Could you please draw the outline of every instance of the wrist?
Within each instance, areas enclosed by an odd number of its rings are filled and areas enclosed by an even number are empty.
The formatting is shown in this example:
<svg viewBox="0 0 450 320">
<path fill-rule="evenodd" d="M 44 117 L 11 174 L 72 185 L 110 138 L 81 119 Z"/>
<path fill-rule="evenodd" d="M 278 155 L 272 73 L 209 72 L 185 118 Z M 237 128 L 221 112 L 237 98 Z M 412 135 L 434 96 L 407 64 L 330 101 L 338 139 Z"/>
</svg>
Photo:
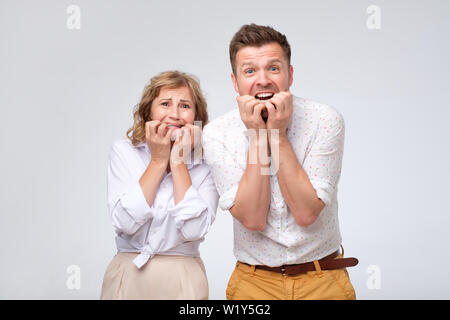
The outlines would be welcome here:
<svg viewBox="0 0 450 320">
<path fill-rule="evenodd" d="M 154 166 L 152 167 L 163 169 L 165 170 L 167 167 L 169 161 L 167 160 L 169 159 L 153 158 L 152 158 L 149 165 Z"/>
<path fill-rule="evenodd" d="M 289 142 L 287 134 L 287 132 L 285 129 L 283 133 L 280 130 L 279 137 L 279 141 L 280 143 L 284 143 Z"/>
<path fill-rule="evenodd" d="M 172 172 L 172 174 L 177 173 L 183 171 L 187 171 L 187 165 L 183 162 L 174 162 L 170 161 L 170 168 Z"/>
<path fill-rule="evenodd" d="M 289 140 L 287 135 L 287 131 L 278 130 L 278 134 L 274 135 L 271 131 L 271 133 L 269 137 L 269 143 L 271 146 L 274 142 L 278 141 L 278 144 L 284 144 L 289 143 Z"/>
</svg>

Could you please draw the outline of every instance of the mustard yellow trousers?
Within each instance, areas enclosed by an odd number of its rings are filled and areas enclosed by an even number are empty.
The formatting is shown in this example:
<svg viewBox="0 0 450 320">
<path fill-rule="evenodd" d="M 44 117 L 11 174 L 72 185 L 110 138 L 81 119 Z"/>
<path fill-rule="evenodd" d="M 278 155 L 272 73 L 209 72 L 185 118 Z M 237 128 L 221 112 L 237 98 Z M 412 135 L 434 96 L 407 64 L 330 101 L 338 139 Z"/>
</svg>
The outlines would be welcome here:
<svg viewBox="0 0 450 320">
<path fill-rule="evenodd" d="M 228 300 L 356 300 L 356 294 L 346 269 L 326 270 L 321 270 L 319 265 L 316 264 L 316 270 L 293 276 L 285 275 L 275 272 L 258 269 L 253 266 L 251 266 L 238 262 L 230 278 L 226 291 L 226 296 Z M 335 258 L 337 259 L 341 258 L 342 254 Z"/>
</svg>

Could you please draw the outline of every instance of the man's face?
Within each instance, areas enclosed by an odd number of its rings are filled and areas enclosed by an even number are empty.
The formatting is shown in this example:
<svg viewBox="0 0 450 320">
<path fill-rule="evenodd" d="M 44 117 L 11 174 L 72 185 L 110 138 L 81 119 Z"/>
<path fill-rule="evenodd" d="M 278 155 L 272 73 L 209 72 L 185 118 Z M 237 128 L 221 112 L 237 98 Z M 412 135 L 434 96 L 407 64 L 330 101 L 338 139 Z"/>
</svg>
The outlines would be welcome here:
<svg viewBox="0 0 450 320">
<path fill-rule="evenodd" d="M 282 48 L 279 44 L 274 42 L 258 47 L 249 46 L 241 48 L 236 54 L 235 67 L 236 74 L 232 73 L 232 79 L 235 90 L 240 95 L 251 95 L 258 99 L 263 100 L 269 99 L 276 93 L 283 91 L 287 91 L 291 85 L 293 80 L 293 67 L 289 65 Z"/>
</svg>

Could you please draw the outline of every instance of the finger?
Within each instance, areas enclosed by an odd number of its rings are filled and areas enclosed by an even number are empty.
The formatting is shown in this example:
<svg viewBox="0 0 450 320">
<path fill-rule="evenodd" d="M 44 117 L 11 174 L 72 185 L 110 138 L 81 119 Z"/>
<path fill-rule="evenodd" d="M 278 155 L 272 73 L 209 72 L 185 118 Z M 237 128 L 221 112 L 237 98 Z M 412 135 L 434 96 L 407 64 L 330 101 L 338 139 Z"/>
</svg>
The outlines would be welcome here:
<svg viewBox="0 0 450 320">
<path fill-rule="evenodd" d="M 184 141 L 186 133 L 189 129 L 183 127 L 178 129 L 172 133 L 172 139 L 174 142 L 174 146 L 182 144 L 181 145 L 185 143 Z"/>
<path fill-rule="evenodd" d="M 193 129 L 193 134 L 196 139 L 201 139 L 202 131 L 202 130 L 199 126 L 195 126 L 194 124 Z"/>
<path fill-rule="evenodd" d="M 201 143 L 202 136 L 202 132 L 200 127 L 196 125 L 188 124 L 185 126 L 192 128 L 191 131 L 191 140 L 193 145 L 197 145 L 200 143 Z"/>
<path fill-rule="evenodd" d="M 277 110 L 273 104 L 269 101 L 265 101 L 265 105 L 269 114 L 269 117 L 273 120 L 276 115 Z"/>
<path fill-rule="evenodd" d="M 194 136 L 197 140 L 198 137 L 195 137 L 195 135 L 197 131 L 196 132 L 196 127 L 192 125 L 191 126 L 190 124 L 186 126 L 187 131 L 188 129 L 189 135 L 189 144 L 192 144 L 194 140 Z M 198 130 L 198 127 L 197 128 Z"/>
<path fill-rule="evenodd" d="M 260 100 L 253 98 L 253 100 L 248 101 L 245 107 L 247 115 L 253 115 L 254 113 L 255 106 L 262 103 L 261 100 Z"/>
<path fill-rule="evenodd" d="M 259 116 L 261 113 L 262 109 L 266 108 L 265 107 L 264 102 L 263 104 L 260 100 L 260 102 L 254 106 L 252 114 L 254 116 Z"/>
<path fill-rule="evenodd" d="M 288 90 L 284 92 L 284 93 L 286 97 L 286 106 L 289 112 L 292 112 L 293 108 L 293 98 L 292 93 Z"/>
<path fill-rule="evenodd" d="M 279 92 L 276 98 L 276 99 L 280 99 L 279 100 L 282 105 L 281 108 L 282 106 L 283 111 L 288 111 L 293 108 L 292 99 L 292 95 L 290 91 L 288 90 L 286 91 Z"/>
<path fill-rule="evenodd" d="M 151 134 L 150 122 L 149 121 L 145 123 L 145 138 L 148 139 L 149 139 L 149 138 Z"/>
<path fill-rule="evenodd" d="M 278 93 L 277 94 L 272 97 L 272 98 L 268 100 L 275 108 L 278 111 L 282 112 L 284 109 L 283 96 Z"/>
<path fill-rule="evenodd" d="M 190 130 L 190 134 L 193 135 L 194 133 L 195 128 L 199 128 L 198 127 L 192 124 L 188 123 L 183 127 L 190 129 L 188 130 Z"/>
<path fill-rule="evenodd" d="M 158 128 L 157 130 L 157 134 L 160 138 L 164 138 L 165 137 L 167 132 L 166 130 L 168 125 L 164 123 L 161 123 Z"/>
<path fill-rule="evenodd" d="M 176 127 L 168 127 L 168 128 L 163 138 L 166 142 L 171 141 L 176 141 L 177 133 L 180 129 Z"/>
<path fill-rule="evenodd" d="M 244 114 L 248 113 L 246 107 L 247 103 L 252 100 L 254 99 L 256 100 L 255 98 L 249 95 L 245 95 L 243 96 L 239 96 L 236 98 L 238 103 L 238 104 L 241 114 L 243 113 Z"/>
<path fill-rule="evenodd" d="M 256 122 L 262 122 L 264 121 L 261 114 L 263 109 L 266 109 L 266 107 L 264 103 L 259 103 L 254 107 L 254 111 L 253 116 L 255 118 Z"/>
<path fill-rule="evenodd" d="M 238 103 L 243 104 L 244 104 L 253 99 L 256 99 L 253 96 L 249 95 L 244 95 L 240 96 L 237 96 L 236 98 Z"/>
<path fill-rule="evenodd" d="M 190 128 L 185 127 L 184 129 L 183 127 L 183 133 L 182 140 L 183 144 L 190 145 L 191 145 L 191 140 L 193 136 Z"/>
<path fill-rule="evenodd" d="M 185 126 L 184 126 L 180 128 L 180 132 L 182 136 L 189 135 L 190 135 L 191 129 Z"/>
<path fill-rule="evenodd" d="M 183 131 L 180 129 L 176 130 L 173 134 L 175 136 L 174 139 L 174 144 L 178 144 L 182 141 L 183 135 Z"/>
<path fill-rule="evenodd" d="M 149 135 L 156 135 L 156 131 L 158 127 L 161 123 L 159 120 L 153 120 L 145 123 L 146 127 L 146 133 L 148 132 Z"/>
</svg>

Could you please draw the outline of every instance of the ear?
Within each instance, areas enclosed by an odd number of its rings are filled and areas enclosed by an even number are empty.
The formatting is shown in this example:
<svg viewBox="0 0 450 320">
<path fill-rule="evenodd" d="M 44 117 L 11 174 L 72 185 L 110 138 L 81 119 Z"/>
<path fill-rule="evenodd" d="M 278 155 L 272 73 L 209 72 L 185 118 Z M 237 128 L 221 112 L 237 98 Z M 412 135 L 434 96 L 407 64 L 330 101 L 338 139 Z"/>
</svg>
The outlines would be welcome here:
<svg viewBox="0 0 450 320">
<path fill-rule="evenodd" d="M 233 84 L 234 88 L 237 94 L 238 93 L 239 95 L 239 91 L 237 81 L 235 76 L 233 72 L 231 73 L 231 77 Z"/>
<path fill-rule="evenodd" d="M 293 67 L 294 66 L 290 65 L 289 70 L 289 88 L 292 85 L 293 81 L 293 71 L 294 73 Z"/>
</svg>

